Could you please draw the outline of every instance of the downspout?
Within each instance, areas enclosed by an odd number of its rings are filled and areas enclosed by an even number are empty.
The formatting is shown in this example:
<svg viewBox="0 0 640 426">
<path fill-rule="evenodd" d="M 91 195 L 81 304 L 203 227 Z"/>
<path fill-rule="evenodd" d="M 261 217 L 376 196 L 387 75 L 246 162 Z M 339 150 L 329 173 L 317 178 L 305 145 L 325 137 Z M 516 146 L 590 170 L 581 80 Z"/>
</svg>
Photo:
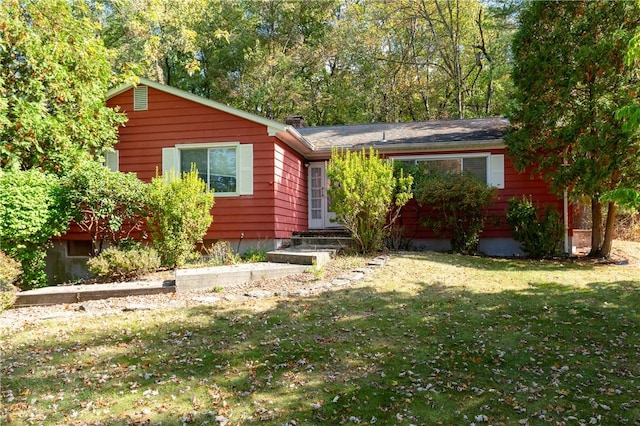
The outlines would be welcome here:
<svg viewBox="0 0 640 426">
<path fill-rule="evenodd" d="M 569 217 L 568 188 L 569 187 L 565 186 L 563 196 L 563 212 L 564 236 L 564 252 L 567 257 L 571 257 L 571 245 L 569 233 Z M 563 158 L 563 166 L 566 167 L 568 166 L 567 157 L 566 159 L 566 152 Z"/>
<path fill-rule="evenodd" d="M 571 248 L 569 232 L 569 220 L 568 216 L 569 212 L 568 191 L 566 186 L 564 190 L 563 205 L 563 218 L 565 231 L 564 240 L 564 250 L 565 254 L 569 257 L 571 256 Z"/>
</svg>

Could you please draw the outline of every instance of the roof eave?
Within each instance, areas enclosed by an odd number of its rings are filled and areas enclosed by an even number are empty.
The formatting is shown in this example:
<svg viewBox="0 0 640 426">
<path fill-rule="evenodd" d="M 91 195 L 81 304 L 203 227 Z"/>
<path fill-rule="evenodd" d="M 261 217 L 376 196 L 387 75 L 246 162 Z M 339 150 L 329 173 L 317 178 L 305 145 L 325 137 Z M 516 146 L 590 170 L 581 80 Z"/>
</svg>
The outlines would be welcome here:
<svg viewBox="0 0 640 426">
<path fill-rule="evenodd" d="M 503 149 L 505 146 L 503 139 L 493 139 L 489 140 L 461 141 L 454 141 L 422 143 L 384 143 L 349 145 L 336 145 L 318 148 L 306 157 L 311 160 L 316 159 L 326 159 L 330 157 L 332 148 L 346 149 L 352 151 L 357 151 L 363 148 L 366 149 L 370 147 L 376 149 L 379 153 L 387 155 L 414 152 L 428 152 L 461 150 L 492 149 Z"/>
<path fill-rule="evenodd" d="M 284 130 L 278 131 L 273 135 L 275 136 L 297 152 L 307 158 L 312 155 L 316 148 L 300 134 L 293 126 L 287 125 Z"/>
</svg>

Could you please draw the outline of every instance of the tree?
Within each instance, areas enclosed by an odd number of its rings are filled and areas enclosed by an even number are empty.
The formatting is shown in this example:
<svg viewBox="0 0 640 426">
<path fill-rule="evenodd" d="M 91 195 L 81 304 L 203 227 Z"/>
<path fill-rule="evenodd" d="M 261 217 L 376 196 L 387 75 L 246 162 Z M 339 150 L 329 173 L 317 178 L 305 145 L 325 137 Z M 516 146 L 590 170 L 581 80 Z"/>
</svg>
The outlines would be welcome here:
<svg viewBox="0 0 640 426">
<path fill-rule="evenodd" d="M 505 139 L 508 151 L 518 170 L 541 175 L 557 193 L 561 194 L 565 189 L 573 196 L 587 195 L 591 200 L 593 223 L 591 256 L 608 256 L 610 252 L 617 204 L 613 201 L 608 202 L 606 224 L 603 229 L 603 214 L 602 195 L 611 190 L 637 182 L 640 175 L 640 165 L 637 161 L 639 146 L 637 136 L 625 130 L 616 115 L 618 109 L 633 102 L 638 89 L 638 71 L 625 63 L 625 54 L 629 42 L 640 21 L 640 14 L 636 5 L 626 2 L 605 2 L 578 1 L 574 2 L 529 2 L 520 16 L 520 26 L 513 40 L 514 65 L 515 105 L 509 116 L 512 126 Z"/>
<path fill-rule="evenodd" d="M 61 174 L 77 162 L 80 157 L 100 155 L 117 141 L 117 126 L 125 122 L 125 116 L 107 107 L 105 101 L 110 74 L 107 52 L 101 41 L 95 34 L 96 28 L 81 1 L 55 0 L 29 1 L 8 0 L 0 2 L 0 167 L 6 169 L 15 168 L 24 170 L 35 167 Z"/>
<path fill-rule="evenodd" d="M 200 52 L 197 42 L 199 26 L 209 18 L 203 13 L 213 1 L 201 0 L 147 0 L 142 2 L 134 0 L 92 0 L 98 19 L 104 24 L 102 33 L 106 46 L 114 52 L 114 68 L 119 75 L 128 81 L 138 76 L 144 76 L 168 85 L 175 85 L 174 76 L 185 72 L 190 75 L 200 71 L 199 57 Z M 214 32 L 206 34 L 213 39 L 225 38 L 228 34 L 217 27 Z"/>
<path fill-rule="evenodd" d="M 368 152 L 364 150 L 357 152 L 333 150 L 331 158 L 327 166 L 327 175 L 331 183 L 328 193 L 332 201 L 330 210 L 336 214 L 336 221 L 344 225 L 358 243 L 361 253 L 368 253 L 382 249 L 384 240 L 399 214 L 400 210 L 412 197 L 411 187 L 413 179 L 409 176 L 395 176 L 393 163 L 380 157 L 372 147 Z"/>
<path fill-rule="evenodd" d="M 133 233 L 141 231 L 146 221 L 148 193 L 145 183 L 138 179 L 135 173 L 128 173 L 112 172 L 106 167 L 96 162 L 83 162 L 62 179 L 72 209 L 75 222 L 81 229 L 90 235 L 92 243 L 92 256 L 98 255 L 103 251 L 105 241 L 114 245 L 118 246 L 121 241 L 130 237 Z"/>
</svg>

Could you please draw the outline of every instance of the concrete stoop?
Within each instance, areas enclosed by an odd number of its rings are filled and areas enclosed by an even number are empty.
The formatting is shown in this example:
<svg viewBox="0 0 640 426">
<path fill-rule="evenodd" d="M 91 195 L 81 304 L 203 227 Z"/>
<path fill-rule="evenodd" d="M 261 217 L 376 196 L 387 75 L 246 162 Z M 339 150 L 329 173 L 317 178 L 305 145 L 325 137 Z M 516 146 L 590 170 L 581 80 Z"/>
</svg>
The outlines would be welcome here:
<svg viewBox="0 0 640 426">
<path fill-rule="evenodd" d="M 305 272 L 309 267 L 305 265 L 275 263 L 265 262 L 264 263 L 242 264 L 225 266 L 209 267 L 189 269 L 181 269 L 176 271 L 175 282 L 176 292 L 184 291 L 196 289 L 210 289 L 219 288 L 223 289 L 227 287 L 265 279 L 279 278 L 299 273 Z"/>
<path fill-rule="evenodd" d="M 266 253 L 266 258 L 267 262 L 271 262 L 283 264 L 313 265 L 319 268 L 330 262 L 336 255 L 338 249 L 325 247 L 321 248 L 304 245 L 299 245 L 277 250 Z"/>
</svg>

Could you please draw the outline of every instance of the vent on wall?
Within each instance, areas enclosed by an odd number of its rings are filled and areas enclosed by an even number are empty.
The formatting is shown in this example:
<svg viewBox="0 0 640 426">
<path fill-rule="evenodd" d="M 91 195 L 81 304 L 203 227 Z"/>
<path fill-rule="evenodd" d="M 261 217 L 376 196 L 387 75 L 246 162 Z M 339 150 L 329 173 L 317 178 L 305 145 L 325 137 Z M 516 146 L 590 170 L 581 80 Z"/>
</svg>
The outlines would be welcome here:
<svg viewBox="0 0 640 426">
<path fill-rule="evenodd" d="M 134 88 L 134 111 L 140 111 L 148 109 L 148 86 L 138 86 Z"/>
</svg>

